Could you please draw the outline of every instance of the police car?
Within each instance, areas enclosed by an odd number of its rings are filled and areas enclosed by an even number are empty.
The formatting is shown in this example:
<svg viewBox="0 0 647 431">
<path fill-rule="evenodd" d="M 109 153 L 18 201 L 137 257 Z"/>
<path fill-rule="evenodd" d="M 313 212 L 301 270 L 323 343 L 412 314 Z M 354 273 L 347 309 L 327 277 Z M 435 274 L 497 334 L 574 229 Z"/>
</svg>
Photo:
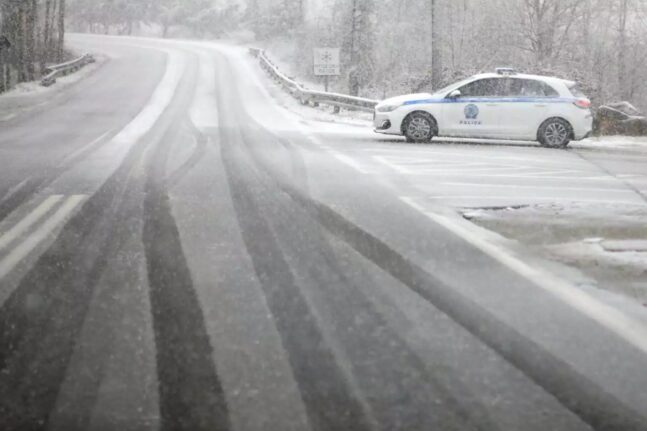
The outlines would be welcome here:
<svg viewBox="0 0 647 431">
<path fill-rule="evenodd" d="M 427 93 L 406 95 L 385 100 L 376 106 L 374 118 L 375 131 L 379 133 L 405 136 L 409 142 L 428 142 L 435 136 L 450 137 L 537 141 L 546 147 L 565 148 L 570 141 L 583 139 L 591 134 L 593 122 L 590 100 L 581 92 L 575 82 L 552 77 L 518 74 L 513 69 L 501 68 L 494 73 L 480 74 L 444 88 L 432 94 Z"/>
</svg>

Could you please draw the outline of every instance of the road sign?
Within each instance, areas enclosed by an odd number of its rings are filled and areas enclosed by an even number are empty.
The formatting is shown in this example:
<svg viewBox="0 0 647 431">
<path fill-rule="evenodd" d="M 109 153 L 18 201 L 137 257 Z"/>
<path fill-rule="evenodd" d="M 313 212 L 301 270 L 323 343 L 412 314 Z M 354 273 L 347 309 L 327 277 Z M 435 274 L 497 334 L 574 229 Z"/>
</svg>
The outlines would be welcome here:
<svg viewBox="0 0 647 431">
<path fill-rule="evenodd" d="M 314 48 L 314 74 L 317 76 L 337 76 L 341 74 L 340 59 L 340 48 Z"/>
</svg>

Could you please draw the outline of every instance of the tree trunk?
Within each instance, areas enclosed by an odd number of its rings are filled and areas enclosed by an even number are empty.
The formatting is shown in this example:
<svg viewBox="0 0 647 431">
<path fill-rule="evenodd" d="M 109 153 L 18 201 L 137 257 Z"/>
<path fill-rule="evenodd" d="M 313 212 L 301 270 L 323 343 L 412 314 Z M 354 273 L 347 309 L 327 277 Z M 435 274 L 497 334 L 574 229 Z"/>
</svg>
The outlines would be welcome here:
<svg viewBox="0 0 647 431">
<path fill-rule="evenodd" d="M 356 3 L 360 0 L 352 0 L 351 19 L 350 46 L 350 58 L 349 85 L 348 83 L 350 95 L 357 96 L 359 93 L 359 85 L 357 77 L 357 67 L 358 63 L 357 44 L 358 23 L 357 22 L 358 4 Z"/>
<path fill-rule="evenodd" d="M 443 75 L 442 40 L 441 42 L 442 35 L 440 27 L 440 21 L 441 23 L 439 0 L 430 0 L 431 24 L 431 62 L 432 84 L 433 89 L 441 88 L 443 81 Z"/>
<path fill-rule="evenodd" d="M 64 57 L 64 52 L 65 30 L 65 20 L 66 0 L 59 0 L 58 21 L 58 51 L 57 53 L 58 61 L 63 61 Z"/>
<path fill-rule="evenodd" d="M 26 80 L 30 81 L 35 79 L 35 65 L 37 56 L 36 49 L 36 33 L 37 11 L 37 7 L 36 0 L 31 0 L 25 7 L 25 30 L 26 34 L 25 39 L 25 56 L 24 60 L 25 64 L 25 68 Z"/>
<path fill-rule="evenodd" d="M 626 43 L 627 35 L 627 24 L 629 0 L 620 0 L 620 8 L 618 18 L 618 47 L 617 52 L 618 74 L 618 96 L 623 100 L 629 100 L 629 92 L 627 84 L 627 65 L 626 61 L 627 41 Z"/>
<path fill-rule="evenodd" d="M 51 47 L 51 38 L 50 15 L 52 8 L 51 0 L 46 0 L 45 3 L 44 24 L 43 39 L 43 49 L 41 61 L 41 68 L 44 68 L 45 63 L 48 59 Z"/>
</svg>

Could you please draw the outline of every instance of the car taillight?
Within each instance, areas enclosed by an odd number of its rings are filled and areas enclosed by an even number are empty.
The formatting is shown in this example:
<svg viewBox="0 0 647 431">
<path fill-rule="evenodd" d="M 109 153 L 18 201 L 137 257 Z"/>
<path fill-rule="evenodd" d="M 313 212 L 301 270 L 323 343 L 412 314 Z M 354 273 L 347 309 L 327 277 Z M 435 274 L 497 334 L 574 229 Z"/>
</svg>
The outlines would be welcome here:
<svg viewBox="0 0 647 431">
<path fill-rule="evenodd" d="M 584 109 L 589 109 L 591 106 L 591 102 L 587 99 L 578 99 L 573 103 L 578 107 Z"/>
</svg>

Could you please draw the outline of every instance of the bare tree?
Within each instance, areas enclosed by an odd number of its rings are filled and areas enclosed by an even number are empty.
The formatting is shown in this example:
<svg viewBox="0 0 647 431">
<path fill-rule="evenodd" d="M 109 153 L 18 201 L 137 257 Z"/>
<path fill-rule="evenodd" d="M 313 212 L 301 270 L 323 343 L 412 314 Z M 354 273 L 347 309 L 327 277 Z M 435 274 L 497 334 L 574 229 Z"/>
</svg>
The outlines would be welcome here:
<svg viewBox="0 0 647 431">
<path fill-rule="evenodd" d="M 629 99 L 629 89 L 627 85 L 627 67 L 626 56 L 628 47 L 627 46 L 627 27 L 629 8 L 629 0 L 618 0 L 617 25 L 618 38 L 617 45 L 617 55 L 618 77 L 618 86 L 617 93 L 624 101 Z"/>
<path fill-rule="evenodd" d="M 440 14 L 440 0 L 430 0 L 430 8 L 429 6 L 431 17 L 430 16 L 431 30 L 431 61 L 432 87 L 437 88 L 441 87 L 443 83 L 443 43 L 441 38 L 443 34 L 440 27 L 440 23 L 442 22 Z"/>
<path fill-rule="evenodd" d="M 540 68 L 550 68 L 561 53 L 568 41 L 569 34 L 580 10 L 583 0 L 523 0 L 521 14 L 521 31 L 526 42 L 522 48 L 528 50 L 534 55 L 535 65 Z"/>
<path fill-rule="evenodd" d="M 64 57 L 64 51 L 65 29 L 65 20 L 66 4 L 66 0 L 58 0 L 58 35 L 57 56 L 58 60 L 62 61 Z"/>
</svg>

